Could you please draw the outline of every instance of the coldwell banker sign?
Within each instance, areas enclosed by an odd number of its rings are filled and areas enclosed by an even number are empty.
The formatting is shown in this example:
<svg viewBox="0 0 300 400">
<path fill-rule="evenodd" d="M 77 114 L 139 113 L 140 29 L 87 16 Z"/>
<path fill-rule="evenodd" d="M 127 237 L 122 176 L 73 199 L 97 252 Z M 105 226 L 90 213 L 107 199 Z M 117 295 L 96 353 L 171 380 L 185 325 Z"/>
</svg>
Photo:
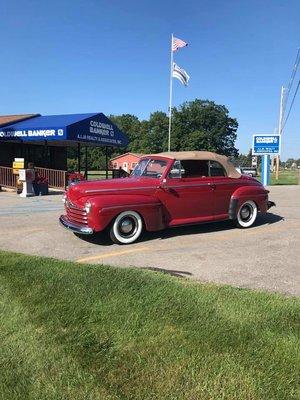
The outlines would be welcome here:
<svg viewBox="0 0 300 400">
<path fill-rule="evenodd" d="M 117 147 L 125 147 L 128 143 L 128 138 L 119 128 L 102 113 L 91 113 L 87 114 L 77 114 L 63 115 L 41 116 L 36 117 L 0 128 L 0 142 L 10 140 L 25 142 L 48 141 L 63 141 L 82 142 L 88 144 Z"/>
<path fill-rule="evenodd" d="M 77 135 L 77 139 L 81 141 L 98 142 L 108 146 L 113 145 L 122 146 L 122 140 L 115 132 L 115 127 L 111 123 L 103 122 L 99 121 L 94 118 L 89 121 L 89 126 L 85 130 L 86 133 L 80 133 L 80 129 Z"/>
<path fill-rule="evenodd" d="M 128 143 L 128 138 L 119 130 L 117 126 L 112 123 L 104 114 L 100 113 L 76 123 L 72 125 L 67 128 L 67 139 L 73 140 L 92 143 L 105 146 L 126 146 Z"/>
<path fill-rule="evenodd" d="M 26 141 L 30 141 L 30 140 L 34 141 L 40 139 L 51 140 L 64 137 L 65 135 L 64 129 L 51 128 L 45 129 L 27 129 L 11 130 L 3 128 L 3 129 L 0 133 L 0 138 L 9 139 L 25 139 Z"/>
<path fill-rule="evenodd" d="M 255 155 L 269 155 L 280 154 L 281 136 L 277 134 L 255 134 L 254 136 L 253 134 L 253 139 L 252 154 Z"/>
</svg>

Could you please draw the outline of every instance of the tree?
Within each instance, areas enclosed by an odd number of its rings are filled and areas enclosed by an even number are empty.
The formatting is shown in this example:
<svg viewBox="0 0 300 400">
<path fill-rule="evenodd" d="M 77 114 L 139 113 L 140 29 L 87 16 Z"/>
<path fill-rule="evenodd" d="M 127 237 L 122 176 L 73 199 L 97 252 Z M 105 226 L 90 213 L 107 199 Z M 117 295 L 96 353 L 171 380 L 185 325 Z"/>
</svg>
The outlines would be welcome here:
<svg viewBox="0 0 300 400">
<path fill-rule="evenodd" d="M 186 102 L 177 108 L 173 108 L 171 144 L 171 150 L 177 151 L 192 150 L 207 150 L 234 157 L 238 156 L 238 151 L 235 147 L 236 133 L 238 126 L 237 120 L 229 116 L 229 111 L 225 106 L 216 104 L 212 101 L 196 99 L 194 101 Z M 108 117 L 118 126 L 118 128 L 128 136 L 129 140 L 129 144 L 127 148 L 110 148 L 109 153 L 110 158 L 128 151 L 136 153 L 156 153 L 168 150 L 168 117 L 165 112 L 157 111 L 151 114 L 148 120 L 144 120 L 140 121 L 135 115 L 129 114 L 125 114 L 117 116 L 112 115 Z M 94 169 L 103 169 L 105 165 L 105 149 L 100 147 L 89 149 L 89 168 Z M 76 158 L 75 150 L 69 150 L 68 155 L 69 159 Z"/>
<path fill-rule="evenodd" d="M 238 156 L 238 151 L 234 145 L 236 138 L 236 133 L 238 126 L 237 120 L 233 118 L 229 117 L 229 112 L 225 106 L 215 104 L 214 102 L 206 100 L 195 99 L 194 101 L 184 103 L 178 108 L 173 109 L 172 135 L 171 140 L 171 148 L 178 151 L 183 150 L 206 150 L 215 152 L 229 156 Z"/>
<path fill-rule="evenodd" d="M 240 154 L 234 159 L 234 163 L 239 166 L 251 166 L 252 164 L 252 149 L 249 149 L 248 154 Z"/>
<path fill-rule="evenodd" d="M 168 135 L 167 137 L 168 127 L 168 119 L 167 114 L 163 112 L 158 111 L 151 114 L 149 120 L 146 125 L 144 122 L 144 128 L 146 128 L 146 141 L 145 141 L 147 152 L 152 153 L 158 153 L 163 151 L 167 149 Z"/>
<path fill-rule="evenodd" d="M 127 135 L 129 139 L 129 144 L 126 150 L 132 152 L 139 152 L 141 149 L 141 144 L 142 140 L 140 130 L 141 132 L 141 123 L 139 119 L 135 116 L 131 114 L 125 114 L 118 116 L 114 116 L 112 115 L 109 117 L 113 123 L 117 125 L 119 129 Z M 114 151 L 115 154 L 120 154 L 124 152 L 124 149 Z"/>
<path fill-rule="evenodd" d="M 286 163 L 286 167 L 290 168 L 296 160 L 294 158 L 290 158 L 288 159 L 287 159 Z"/>
</svg>

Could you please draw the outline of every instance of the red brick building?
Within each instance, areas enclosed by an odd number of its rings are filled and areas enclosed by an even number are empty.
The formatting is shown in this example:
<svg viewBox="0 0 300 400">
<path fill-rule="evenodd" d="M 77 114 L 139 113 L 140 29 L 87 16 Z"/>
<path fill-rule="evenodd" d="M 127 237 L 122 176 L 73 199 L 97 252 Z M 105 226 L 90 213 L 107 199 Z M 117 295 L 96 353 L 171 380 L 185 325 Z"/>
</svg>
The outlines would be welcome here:
<svg viewBox="0 0 300 400">
<path fill-rule="evenodd" d="M 120 168 L 128 173 L 130 173 L 134 168 L 139 161 L 143 154 L 135 153 L 128 152 L 128 153 L 123 154 L 113 158 L 110 161 L 110 167 L 115 170 L 119 170 Z"/>
</svg>

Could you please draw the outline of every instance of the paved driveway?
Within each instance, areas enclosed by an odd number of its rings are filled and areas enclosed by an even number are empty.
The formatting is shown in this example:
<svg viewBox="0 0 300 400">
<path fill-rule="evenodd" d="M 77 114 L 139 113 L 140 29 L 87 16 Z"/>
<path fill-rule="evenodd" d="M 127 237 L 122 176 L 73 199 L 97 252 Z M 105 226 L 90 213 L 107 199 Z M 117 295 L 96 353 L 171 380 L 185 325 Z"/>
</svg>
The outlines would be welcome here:
<svg viewBox="0 0 300 400">
<path fill-rule="evenodd" d="M 247 230 L 234 229 L 230 222 L 226 222 L 170 229 L 159 233 L 147 233 L 141 242 L 128 246 L 113 245 L 103 234 L 93 239 L 87 238 L 82 239 L 60 227 L 57 221 L 59 216 L 63 211 L 62 194 L 22 199 L 14 193 L 0 192 L 0 249 L 90 263 L 104 263 L 122 267 L 132 266 L 168 272 L 175 275 L 191 277 L 199 280 L 230 284 L 242 287 L 271 290 L 293 295 L 300 295 L 300 186 L 280 186 L 271 188 L 270 199 L 278 203 L 265 218 L 260 217 L 255 227 Z"/>
</svg>

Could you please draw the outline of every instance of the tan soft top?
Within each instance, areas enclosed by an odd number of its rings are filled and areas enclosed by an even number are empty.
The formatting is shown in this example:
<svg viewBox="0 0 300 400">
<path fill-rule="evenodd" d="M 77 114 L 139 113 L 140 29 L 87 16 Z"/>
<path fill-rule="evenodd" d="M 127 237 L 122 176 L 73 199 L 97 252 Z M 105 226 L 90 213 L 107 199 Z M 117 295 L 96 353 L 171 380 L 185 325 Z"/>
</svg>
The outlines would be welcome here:
<svg viewBox="0 0 300 400">
<path fill-rule="evenodd" d="M 181 152 L 167 152 L 155 154 L 156 155 L 178 160 L 211 160 L 219 162 L 225 169 L 228 177 L 235 178 L 240 178 L 241 175 L 236 169 L 226 156 L 220 155 L 212 152 L 204 151 L 183 151 Z"/>
</svg>

